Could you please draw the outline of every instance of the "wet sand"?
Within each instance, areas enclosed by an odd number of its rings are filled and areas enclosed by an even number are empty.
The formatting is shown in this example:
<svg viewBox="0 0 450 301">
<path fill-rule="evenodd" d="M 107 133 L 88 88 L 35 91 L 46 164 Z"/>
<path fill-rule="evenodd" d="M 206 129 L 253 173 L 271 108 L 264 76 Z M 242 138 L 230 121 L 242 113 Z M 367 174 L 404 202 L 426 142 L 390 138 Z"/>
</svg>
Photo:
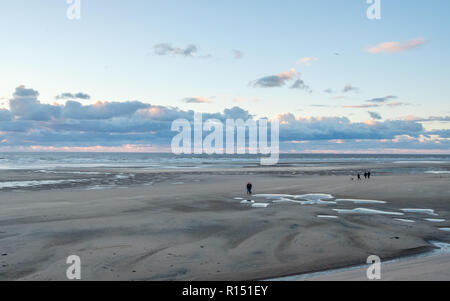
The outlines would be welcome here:
<svg viewBox="0 0 450 301">
<path fill-rule="evenodd" d="M 82 260 L 82 280 L 245 280 L 266 279 L 363 264 L 369 255 L 379 255 L 383 260 L 427 251 L 431 249 L 430 240 L 450 242 L 450 233 L 438 229 L 450 226 L 450 176 L 433 174 L 397 175 L 379 173 L 371 181 L 352 182 L 346 172 L 353 167 L 317 170 L 285 167 L 273 169 L 248 169 L 158 172 L 127 169 L 120 171 L 148 179 L 159 178 L 146 185 L 142 183 L 128 187 L 133 181 L 119 188 L 96 190 L 87 190 L 81 187 L 0 192 L 0 280 L 66 280 L 66 257 L 77 254 Z M 253 183 L 256 194 L 284 194 L 329 193 L 337 198 L 387 201 L 387 204 L 355 204 L 348 202 L 324 205 L 303 205 L 292 203 L 272 203 L 266 208 L 254 208 L 233 198 L 245 198 L 245 184 L 249 181 Z M 355 214 L 339 214 L 334 209 L 353 209 L 362 208 L 399 212 L 404 208 L 434 209 L 438 216 L 404 212 L 402 216 Z M 447 278 L 449 273 L 441 273 L 437 267 L 435 273 L 429 273 L 425 280 Z M 441 223 L 429 222 L 426 218 L 446 219 Z M 395 218 L 414 220 L 414 224 L 400 221 Z M 318 215 L 335 216 L 339 218 L 319 218 Z M 448 257 L 439 260 L 448 264 Z M 258 203 L 267 200 L 254 198 Z M 420 270 L 420 264 L 411 267 Z"/>
</svg>

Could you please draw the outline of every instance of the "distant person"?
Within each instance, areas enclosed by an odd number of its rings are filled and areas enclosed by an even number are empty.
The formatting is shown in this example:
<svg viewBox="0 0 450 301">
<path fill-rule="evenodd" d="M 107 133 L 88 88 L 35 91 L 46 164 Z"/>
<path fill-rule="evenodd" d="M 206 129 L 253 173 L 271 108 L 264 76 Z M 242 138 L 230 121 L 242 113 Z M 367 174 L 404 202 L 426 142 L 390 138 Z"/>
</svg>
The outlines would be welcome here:
<svg viewBox="0 0 450 301">
<path fill-rule="evenodd" d="M 359 181 L 361 180 L 361 176 L 359 172 L 357 175 L 358 182 Z"/>
<path fill-rule="evenodd" d="M 369 180 L 371 176 L 371 172 L 369 170 L 368 174 L 368 178 Z"/>
<path fill-rule="evenodd" d="M 366 172 L 364 172 L 364 178 L 367 179 L 368 175 L 368 173 Z"/>
<path fill-rule="evenodd" d="M 247 194 L 251 195 L 252 193 L 252 189 L 253 185 L 250 183 L 248 183 L 247 186 Z"/>
</svg>

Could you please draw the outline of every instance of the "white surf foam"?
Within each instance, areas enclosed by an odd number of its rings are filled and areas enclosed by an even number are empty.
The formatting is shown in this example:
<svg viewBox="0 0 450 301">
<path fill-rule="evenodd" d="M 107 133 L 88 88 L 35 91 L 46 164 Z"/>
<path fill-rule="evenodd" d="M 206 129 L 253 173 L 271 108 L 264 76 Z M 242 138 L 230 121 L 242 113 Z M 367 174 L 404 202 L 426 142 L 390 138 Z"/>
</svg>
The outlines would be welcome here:
<svg viewBox="0 0 450 301">
<path fill-rule="evenodd" d="M 38 180 L 22 181 L 18 181 L 0 182 L 0 189 L 7 188 L 21 188 L 37 186 L 46 185 L 64 184 L 82 182 L 90 181 L 90 179 L 69 179 L 65 180 Z"/>
<path fill-rule="evenodd" d="M 391 212 L 378 210 L 363 208 L 357 208 L 349 210 L 347 209 L 332 209 L 335 211 L 341 214 L 368 214 L 373 215 L 377 214 L 384 215 L 404 215 L 403 213 L 395 212 Z"/>
<path fill-rule="evenodd" d="M 429 174 L 450 174 L 450 171 L 427 171 L 424 173 Z"/>
<path fill-rule="evenodd" d="M 411 208 L 407 208 L 405 209 L 399 209 L 402 211 L 408 213 L 415 213 L 426 214 L 434 216 L 438 216 L 439 215 L 435 213 L 433 209 L 419 209 Z"/>
<path fill-rule="evenodd" d="M 135 177 L 135 175 L 133 174 L 126 174 L 122 173 L 115 176 L 116 179 L 127 179 Z"/>
<path fill-rule="evenodd" d="M 443 231 L 450 232 L 450 228 L 439 228 L 439 230 Z"/>
</svg>

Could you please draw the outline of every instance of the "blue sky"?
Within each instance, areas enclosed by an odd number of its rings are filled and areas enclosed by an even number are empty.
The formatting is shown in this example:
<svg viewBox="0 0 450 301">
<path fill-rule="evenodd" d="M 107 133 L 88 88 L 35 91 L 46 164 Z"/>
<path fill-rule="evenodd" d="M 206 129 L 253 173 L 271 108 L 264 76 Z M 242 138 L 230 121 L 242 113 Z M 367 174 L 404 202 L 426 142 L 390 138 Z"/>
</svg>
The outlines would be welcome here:
<svg viewBox="0 0 450 301">
<path fill-rule="evenodd" d="M 98 102 L 118 102 L 137 101 L 148 106 L 175 107 L 184 112 L 193 111 L 216 113 L 237 106 L 255 116 L 287 120 L 289 134 L 284 145 L 286 151 L 310 151 L 319 150 L 358 151 L 383 149 L 448 152 L 450 77 L 450 3 L 446 1 L 381 0 L 382 20 L 368 20 L 366 16 L 367 5 L 365 0 L 268 1 L 264 0 L 228 1 L 203 0 L 175 1 L 157 1 L 81 0 L 81 20 L 69 20 L 66 15 L 68 5 L 65 0 L 20 0 L 10 1 L 0 0 L 1 65 L 0 102 L 6 117 L 0 126 L 1 148 L 44 146 L 49 147 L 77 146 L 59 138 L 62 132 L 79 131 L 66 126 L 74 121 L 66 115 L 48 115 L 51 120 L 30 120 L 37 114 L 18 114 L 10 104 L 24 95 L 20 93 L 30 88 L 40 93 L 21 103 L 21 110 L 37 110 L 41 113 L 51 107 L 38 107 L 29 103 L 64 105 L 66 100 L 74 100 L 87 107 Z M 354 135 L 351 130 L 361 124 L 389 133 L 385 126 L 393 121 L 406 122 L 414 131 L 407 130 L 386 135 Z M 144 145 L 146 138 L 114 141 L 107 137 L 96 139 L 98 146 L 115 146 L 139 143 Z M 328 135 L 311 136 L 293 131 L 306 123 L 309 127 L 312 120 L 318 120 L 310 131 L 327 129 Z M 132 123 L 134 111 L 129 117 L 111 115 L 103 121 Z M 348 136 L 336 130 L 340 118 L 348 118 Z M 79 92 L 89 95 L 89 99 L 72 97 L 55 99 L 58 94 Z M 94 146 L 92 136 L 85 142 L 81 136 L 78 146 Z M 162 134 L 160 139 L 152 138 L 147 145 L 165 144 Z M 30 124 L 12 135 L 11 129 L 24 122 Z M 289 77 L 272 85 L 272 81 L 283 72 Z M 300 88 L 290 89 L 297 80 L 301 80 Z M 92 135 L 100 135 L 93 124 Z M 287 113 L 295 115 L 294 119 L 285 117 Z M 40 129 L 42 136 L 33 137 Z M 422 129 L 415 128 L 416 124 L 423 125 Z M 81 117 L 75 121 L 92 119 Z M 236 59 L 236 51 L 242 55 Z"/>
</svg>

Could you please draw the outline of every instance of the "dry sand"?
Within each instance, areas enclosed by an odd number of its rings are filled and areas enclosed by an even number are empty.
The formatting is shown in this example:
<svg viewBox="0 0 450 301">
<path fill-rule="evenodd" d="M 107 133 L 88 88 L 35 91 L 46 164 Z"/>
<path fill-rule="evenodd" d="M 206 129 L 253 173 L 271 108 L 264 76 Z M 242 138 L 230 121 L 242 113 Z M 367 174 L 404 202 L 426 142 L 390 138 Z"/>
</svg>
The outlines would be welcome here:
<svg viewBox="0 0 450 301">
<path fill-rule="evenodd" d="M 379 175 L 368 181 L 356 182 L 343 175 L 314 174 L 310 175 L 299 169 L 286 168 L 275 170 L 214 170 L 207 172 L 176 172 L 165 174 L 164 179 L 153 185 L 101 190 L 86 190 L 76 188 L 0 193 L 0 280 L 66 280 L 66 257 L 77 254 L 82 260 L 82 280 L 244 280 L 265 279 L 362 264 L 369 255 L 377 255 L 384 259 L 430 251 L 430 240 L 450 242 L 450 232 L 439 231 L 439 227 L 450 227 L 450 189 L 448 176 L 427 174 L 407 175 Z M 387 201 L 387 204 L 364 204 L 340 203 L 336 205 L 302 205 L 290 203 L 271 204 L 268 208 L 254 208 L 240 203 L 235 197 L 245 197 L 244 188 L 247 181 L 253 181 L 256 193 L 302 194 L 309 193 L 329 193 L 339 198 L 352 198 Z M 366 215 L 339 215 L 334 209 L 351 209 L 359 207 L 398 212 L 402 208 L 432 208 L 444 222 L 435 224 L 424 219 L 432 217 L 419 213 L 406 213 L 402 216 Z M 450 280 L 448 272 L 442 272 L 442 266 L 448 266 L 449 260 L 448 255 L 430 263 L 429 258 L 411 265 L 405 264 L 392 279 L 426 266 L 432 270 L 423 279 Z M 322 219 L 316 215 L 338 215 L 339 219 Z M 415 223 L 400 222 L 394 218 L 413 219 Z M 352 274 L 344 274 L 341 279 L 358 279 Z M 330 275 L 331 280 L 340 279 Z M 127 171 L 137 173 L 145 171 Z"/>
</svg>

